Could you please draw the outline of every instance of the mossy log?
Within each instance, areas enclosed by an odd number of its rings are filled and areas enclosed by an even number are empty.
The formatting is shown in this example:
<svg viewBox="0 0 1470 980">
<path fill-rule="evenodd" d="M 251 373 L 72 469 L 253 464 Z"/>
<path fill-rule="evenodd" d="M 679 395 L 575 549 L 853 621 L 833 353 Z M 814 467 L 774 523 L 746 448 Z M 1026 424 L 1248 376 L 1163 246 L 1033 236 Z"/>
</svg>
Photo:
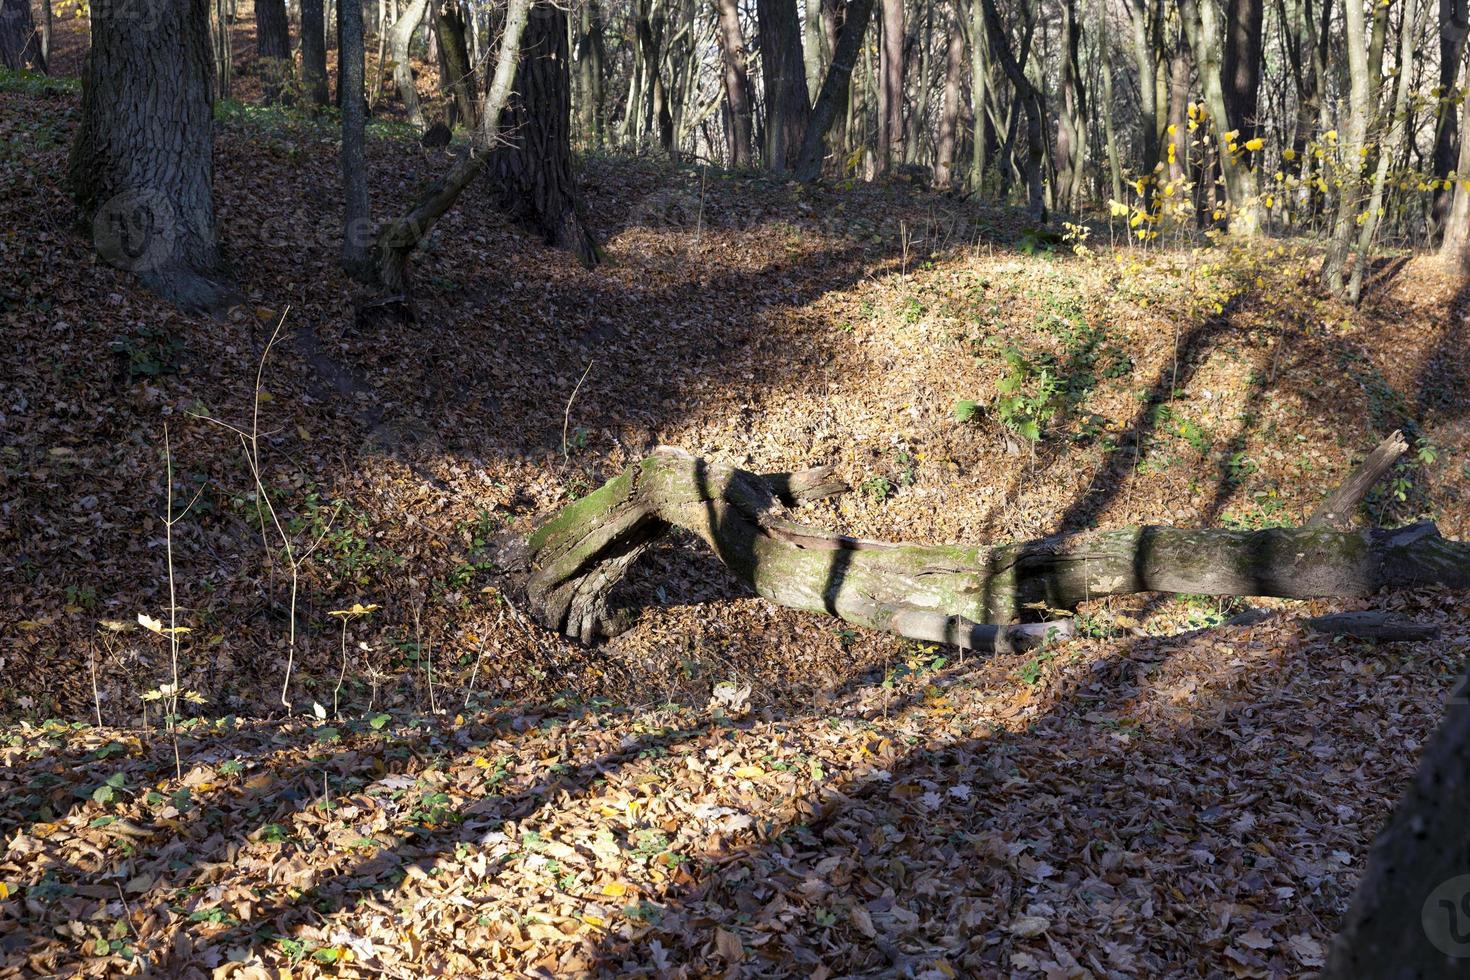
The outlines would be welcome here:
<svg viewBox="0 0 1470 980">
<path fill-rule="evenodd" d="M 1294 598 L 1368 596 L 1387 588 L 1433 585 L 1470 589 L 1470 545 L 1443 538 L 1432 524 L 1348 532 L 1318 525 L 1250 531 L 1142 526 L 992 546 L 889 543 L 835 534 L 793 521 L 789 506 L 804 499 L 829 495 L 841 488 L 826 469 L 766 477 L 662 448 L 585 497 L 565 506 L 520 543 L 518 565 L 526 571 L 525 593 L 533 614 L 542 624 L 588 642 L 621 626 L 606 604 L 609 593 L 648 544 L 677 526 L 702 538 L 727 567 L 763 597 L 781 606 L 839 617 L 847 623 L 971 649 L 1004 650 L 1034 645 L 1051 632 L 1070 634 L 1070 620 L 1021 623 L 1041 610 L 1069 610 L 1089 599 L 1147 591 Z"/>
</svg>

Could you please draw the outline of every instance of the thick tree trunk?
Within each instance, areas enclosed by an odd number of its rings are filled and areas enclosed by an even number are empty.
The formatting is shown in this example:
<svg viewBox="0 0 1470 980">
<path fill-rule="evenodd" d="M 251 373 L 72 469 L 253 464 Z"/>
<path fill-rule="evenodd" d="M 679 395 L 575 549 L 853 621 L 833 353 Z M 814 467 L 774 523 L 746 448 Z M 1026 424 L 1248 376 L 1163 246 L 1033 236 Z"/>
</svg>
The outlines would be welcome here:
<svg viewBox="0 0 1470 980">
<path fill-rule="evenodd" d="M 314 106 L 325 107 L 329 102 L 325 41 L 324 0 L 301 0 L 301 23 L 300 30 L 303 71 L 303 87 L 307 98 Z"/>
<path fill-rule="evenodd" d="M 811 106 L 808 99 L 801 43 L 801 33 L 795 0 L 757 0 L 763 90 L 766 112 L 764 160 L 766 166 L 779 174 L 796 167 L 810 116 Z"/>
<path fill-rule="evenodd" d="M 292 60 L 288 19 L 284 0 L 255 0 L 255 10 L 258 62 L 266 104 L 273 104 L 281 100 L 285 86 L 291 76 Z"/>
<path fill-rule="evenodd" d="M 534 5 L 523 37 L 515 88 L 506 108 L 504 126 L 512 145 L 497 150 L 490 168 L 502 208 L 522 223 L 540 232 L 550 245 L 571 250 L 581 264 L 589 268 L 598 263 L 598 248 L 582 217 L 581 204 L 572 167 L 570 143 L 570 83 L 566 10 L 549 0 L 542 0 Z"/>
<path fill-rule="evenodd" d="M 3 0 L 0 4 L 0 63 L 11 70 L 30 69 L 42 72 L 47 71 L 46 56 L 42 46 L 42 39 L 34 24 L 29 0 Z"/>
<path fill-rule="evenodd" d="M 1320 976 L 1326 980 L 1395 980 L 1464 976 L 1470 953 L 1470 874 L 1470 834 L 1466 834 L 1466 813 L 1470 811 L 1470 682 L 1468 673 L 1455 686 L 1441 723 L 1425 747 L 1416 775 L 1372 849 L 1352 906 L 1336 938 L 1328 963 Z"/>
<path fill-rule="evenodd" d="M 91 13 L 92 42 L 83 79 L 81 114 L 68 162 L 69 186 L 85 220 L 90 221 L 98 254 L 109 263 L 132 272 L 154 292 L 188 310 L 217 310 L 230 298 L 228 291 L 209 279 L 219 266 L 212 188 L 211 58 L 207 0 L 92 0 Z"/>
<path fill-rule="evenodd" d="M 1237 130 L 1239 142 L 1244 143 L 1258 134 L 1257 111 L 1262 76 L 1264 8 L 1263 0 L 1228 0 L 1226 7 L 1226 32 L 1221 71 L 1229 126 L 1225 128 Z"/>
<path fill-rule="evenodd" d="M 728 568 L 761 596 L 788 608 L 831 614 L 856 625 L 975 648 L 1023 644 L 1037 635 L 1003 630 L 1037 606 L 1064 610 L 1098 597 L 1150 591 L 1293 598 L 1370 596 L 1381 589 L 1435 584 L 1470 589 L 1470 545 L 1442 538 L 1430 523 L 1393 530 L 1341 531 L 1319 526 L 1242 531 L 1139 527 L 993 547 L 903 544 L 856 539 L 795 523 L 782 503 L 839 492 L 826 470 L 766 478 L 665 449 L 643 460 L 589 495 L 565 507 L 506 555 L 507 565 L 529 571 L 524 587 L 532 610 L 542 624 L 588 641 L 619 628 L 619 617 L 607 608 L 607 595 L 647 545 L 674 526 L 702 538 Z"/>
<path fill-rule="evenodd" d="M 796 168 L 798 179 L 806 182 L 819 176 L 826 151 L 826 138 L 836 120 L 845 109 L 851 86 L 851 76 L 871 17 L 874 0 L 851 0 L 837 39 L 832 62 L 828 69 L 807 127 Z"/>
<path fill-rule="evenodd" d="M 753 121 L 745 42 L 739 17 L 737 0 L 714 0 L 723 62 L 723 85 L 730 122 L 729 152 L 731 166 L 737 168 L 749 167 L 752 163 Z"/>
</svg>

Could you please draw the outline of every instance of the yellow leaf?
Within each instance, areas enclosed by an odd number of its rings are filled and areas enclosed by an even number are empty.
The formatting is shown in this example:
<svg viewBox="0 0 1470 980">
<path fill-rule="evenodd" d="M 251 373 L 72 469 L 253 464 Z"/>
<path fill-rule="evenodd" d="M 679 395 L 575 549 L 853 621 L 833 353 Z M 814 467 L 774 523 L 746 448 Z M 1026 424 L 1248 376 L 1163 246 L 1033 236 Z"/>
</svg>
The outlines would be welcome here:
<svg viewBox="0 0 1470 980">
<path fill-rule="evenodd" d="M 137 622 L 147 630 L 163 636 L 164 628 L 161 621 L 144 613 L 137 613 Z"/>
<path fill-rule="evenodd" d="M 602 917 L 588 913 L 582 916 L 582 921 L 588 925 L 594 927 L 600 927 L 604 925 L 605 921 Z"/>
<path fill-rule="evenodd" d="M 746 765 L 737 768 L 732 771 L 732 775 L 741 779 L 751 779 L 759 777 L 765 774 L 761 767 L 753 765 Z"/>
<path fill-rule="evenodd" d="M 613 881 L 604 885 L 602 889 L 602 894 L 609 897 L 621 897 L 627 893 L 628 889 L 627 885 L 621 882 Z"/>
<path fill-rule="evenodd" d="M 478 757 L 472 760 L 472 765 L 477 768 L 489 768 L 493 765 L 490 761 L 483 757 Z"/>
<path fill-rule="evenodd" d="M 2 901 L 9 898 L 10 894 L 10 888 L 7 883 L 0 882 L 0 901 Z"/>
</svg>

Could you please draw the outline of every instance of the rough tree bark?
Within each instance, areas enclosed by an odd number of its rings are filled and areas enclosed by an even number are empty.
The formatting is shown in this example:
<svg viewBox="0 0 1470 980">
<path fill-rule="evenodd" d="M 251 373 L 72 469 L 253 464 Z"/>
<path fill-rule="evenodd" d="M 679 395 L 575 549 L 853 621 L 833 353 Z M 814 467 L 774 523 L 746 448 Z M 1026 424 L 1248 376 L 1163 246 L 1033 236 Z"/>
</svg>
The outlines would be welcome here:
<svg viewBox="0 0 1470 980">
<path fill-rule="evenodd" d="M 833 56 L 807 126 L 796 168 L 798 179 L 805 181 L 813 180 L 819 175 L 826 152 L 826 140 L 840 114 L 845 110 L 850 91 L 851 76 L 871 17 L 874 0 L 851 0 L 838 35 Z"/>
<path fill-rule="evenodd" d="M 739 17 L 737 0 L 714 0 L 723 62 L 723 84 L 730 123 L 730 166 L 737 168 L 749 167 L 752 161 L 753 122 L 745 42 Z"/>
<path fill-rule="evenodd" d="M 92 42 L 84 72 L 81 113 L 68 161 L 68 184 L 85 220 L 91 223 L 96 250 L 107 263 L 132 272 L 152 291 L 186 309 L 218 311 L 230 298 L 229 292 L 210 278 L 219 266 L 212 188 L 211 50 L 208 29 L 208 0 L 93 0 L 91 7 Z"/>
<path fill-rule="evenodd" d="M 1458 681 L 1439 727 L 1426 745 L 1416 775 L 1372 849 L 1352 906 L 1338 934 L 1322 978 L 1326 980 L 1354 980 L 1371 977 L 1392 980 L 1465 975 L 1470 946 L 1466 917 L 1470 910 L 1470 834 L 1466 833 L 1465 813 L 1470 812 L 1470 700 L 1466 700 L 1470 674 Z"/>
<path fill-rule="evenodd" d="M 507 104 L 503 127 L 512 143 L 495 152 L 490 170 L 502 208 L 524 224 L 542 233 L 548 244 L 570 250 L 584 267 L 592 268 L 599 260 L 597 245 L 584 221 L 571 158 L 569 46 L 566 10 L 549 0 L 539 0 L 533 8 L 521 42 L 519 67 L 513 92 Z"/>
<path fill-rule="evenodd" d="M 264 99 L 268 105 L 281 101 L 284 88 L 291 74 L 292 60 L 288 19 L 284 0 L 255 0 L 255 11 L 257 47 Z"/>
<path fill-rule="evenodd" d="M 3 0 L 0 4 L 0 63 L 11 70 L 30 69 L 42 72 L 47 72 L 46 54 L 43 50 L 41 35 L 36 29 L 31 12 L 29 0 Z"/>
<path fill-rule="evenodd" d="M 764 162 L 771 171 L 783 173 L 796 167 L 810 117 L 811 107 L 808 97 L 796 0 L 757 0 L 763 91 L 766 112 Z"/>
<path fill-rule="evenodd" d="M 1035 607 L 1066 610 L 1092 598 L 1149 591 L 1295 598 L 1368 596 L 1386 588 L 1434 584 L 1470 588 L 1470 545 L 1441 537 L 1431 523 L 1392 530 L 1345 531 L 1316 526 L 1249 531 L 1199 530 L 1146 526 L 992 547 L 887 543 L 834 534 L 793 521 L 785 503 L 833 494 L 841 489 L 826 469 L 767 478 L 663 448 L 587 496 L 567 506 L 503 555 L 505 566 L 525 570 L 525 597 L 541 624 L 587 641 L 616 632 L 625 622 L 606 606 L 609 593 L 649 543 L 675 527 L 700 537 L 727 567 L 762 596 L 784 607 L 833 615 L 856 625 L 977 649 L 1009 648 L 1037 641 L 1050 629 L 1067 634 L 1069 621 L 1010 627 Z"/>
<path fill-rule="evenodd" d="M 301 21 L 300 30 L 303 71 L 303 87 L 307 99 L 313 106 L 324 107 L 329 101 L 325 41 L 325 21 L 324 0 L 300 0 Z"/>
</svg>

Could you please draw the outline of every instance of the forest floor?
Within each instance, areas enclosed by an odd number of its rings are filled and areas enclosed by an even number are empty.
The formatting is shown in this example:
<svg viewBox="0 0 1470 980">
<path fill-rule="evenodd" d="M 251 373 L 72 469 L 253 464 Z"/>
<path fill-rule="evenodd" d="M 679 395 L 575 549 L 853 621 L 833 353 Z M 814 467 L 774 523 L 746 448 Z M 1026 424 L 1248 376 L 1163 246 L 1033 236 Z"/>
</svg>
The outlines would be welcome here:
<svg viewBox="0 0 1470 980">
<path fill-rule="evenodd" d="M 95 259 L 62 185 L 77 88 L 5 78 L 0 97 L 0 321 L 11 348 L 0 392 L 0 975 L 338 976 L 525 975 L 1290 976 L 1318 968 L 1374 836 L 1409 775 L 1467 648 L 1460 597 L 1426 590 L 1372 600 L 1442 626 L 1438 642 L 1376 645 L 1305 634 L 1296 617 L 1345 604 L 1266 602 L 1275 614 L 1253 627 L 1220 625 L 1240 604 L 1183 595 L 1097 602 L 1080 611 L 1081 637 L 1031 654 L 968 657 L 765 605 L 686 541 L 650 553 L 626 596 L 643 611 L 632 630 L 594 649 L 545 634 L 504 595 L 486 544 L 590 489 L 661 443 L 764 472 L 832 462 L 853 492 L 806 508 L 802 519 L 872 537 L 983 543 L 1140 522 L 1248 527 L 1298 522 L 1388 430 L 1409 426 L 1415 454 L 1365 507 L 1382 524 L 1432 515 L 1450 537 L 1470 534 L 1464 285 L 1430 258 L 1385 259 L 1358 311 L 1318 295 L 1312 246 L 1280 239 L 1241 245 L 1177 235 L 1146 251 L 1098 224 L 1083 249 L 1038 238 L 1012 213 L 898 184 L 803 188 L 757 175 L 598 156 L 583 161 L 588 213 L 608 260 L 590 272 L 508 224 L 472 191 L 416 260 L 420 323 L 397 333 L 353 330 L 352 287 L 337 269 L 337 151 L 331 128 L 280 112 L 232 107 L 218 125 L 215 192 L 223 244 L 249 303 L 222 321 L 180 315 Z M 376 213 L 389 213 L 446 160 L 379 129 L 369 148 Z M 171 735 L 155 699 L 174 678 L 170 644 L 137 621 L 167 621 L 176 593 L 179 684 L 203 700 Z M 264 508 L 231 424 L 249 427 L 266 342 L 281 321 L 283 337 L 263 365 L 259 428 Z M 170 469 L 176 521 L 165 530 Z"/>
</svg>

